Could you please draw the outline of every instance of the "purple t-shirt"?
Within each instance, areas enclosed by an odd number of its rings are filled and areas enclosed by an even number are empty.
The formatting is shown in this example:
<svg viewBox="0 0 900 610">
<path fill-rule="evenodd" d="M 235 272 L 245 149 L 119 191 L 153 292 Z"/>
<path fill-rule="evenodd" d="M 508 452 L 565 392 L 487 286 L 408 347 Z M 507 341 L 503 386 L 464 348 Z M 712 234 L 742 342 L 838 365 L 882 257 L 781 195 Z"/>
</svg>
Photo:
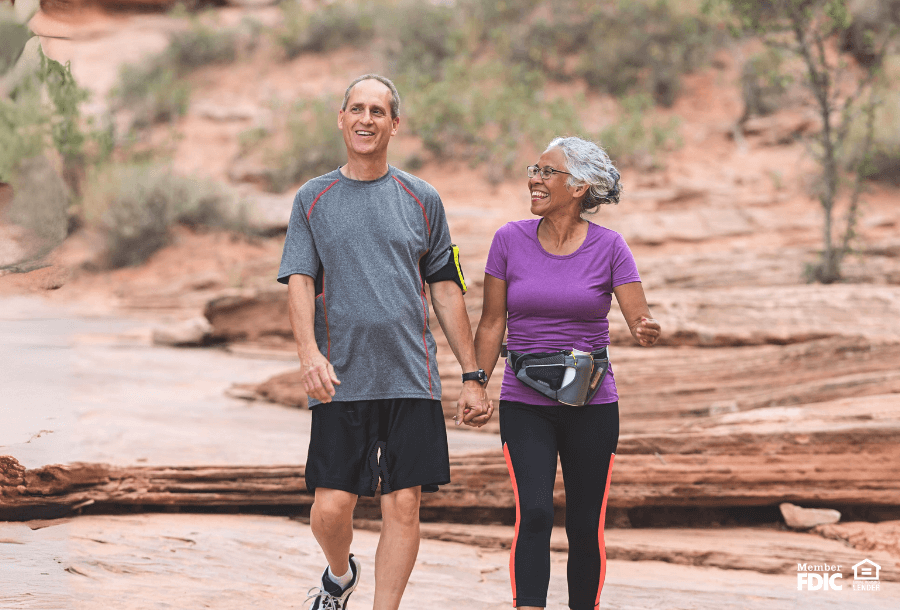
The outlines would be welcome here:
<svg viewBox="0 0 900 610">
<path fill-rule="evenodd" d="M 545 352 L 572 349 L 576 342 L 583 340 L 595 350 L 609 345 L 608 318 L 613 289 L 622 284 L 641 281 L 633 256 L 621 234 L 590 223 L 584 243 L 573 253 L 563 256 L 550 254 L 542 247 L 537 236 L 540 218 L 509 222 L 497 231 L 492 242 L 485 272 L 507 283 L 507 343 L 510 350 L 525 352 Z M 507 363 L 501 391 L 501 399 L 541 405 L 556 405 L 560 404 L 519 381 Z M 610 403 L 618 400 L 611 364 L 608 374 L 590 404 Z"/>
</svg>

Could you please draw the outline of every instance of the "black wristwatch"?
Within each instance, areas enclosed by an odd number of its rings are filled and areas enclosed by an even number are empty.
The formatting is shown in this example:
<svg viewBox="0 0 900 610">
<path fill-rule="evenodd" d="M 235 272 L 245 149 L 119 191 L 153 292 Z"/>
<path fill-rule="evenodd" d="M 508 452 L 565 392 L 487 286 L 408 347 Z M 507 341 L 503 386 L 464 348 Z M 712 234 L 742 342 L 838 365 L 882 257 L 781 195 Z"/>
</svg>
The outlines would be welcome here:
<svg viewBox="0 0 900 610">
<path fill-rule="evenodd" d="M 487 377 L 485 372 L 483 369 L 479 369 L 476 371 L 462 374 L 462 382 L 471 381 L 478 381 L 483 387 L 487 382 Z"/>
</svg>

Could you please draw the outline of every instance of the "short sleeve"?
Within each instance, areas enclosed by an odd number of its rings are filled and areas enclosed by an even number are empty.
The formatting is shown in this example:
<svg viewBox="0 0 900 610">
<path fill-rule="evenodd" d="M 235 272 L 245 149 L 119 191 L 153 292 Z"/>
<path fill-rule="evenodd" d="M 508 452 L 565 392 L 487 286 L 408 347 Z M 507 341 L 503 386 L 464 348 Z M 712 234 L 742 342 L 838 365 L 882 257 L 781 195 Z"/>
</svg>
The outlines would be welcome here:
<svg viewBox="0 0 900 610">
<path fill-rule="evenodd" d="M 641 281 L 633 255 L 624 239 L 621 235 L 617 235 L 612 250 L 611 272 L 612 284 L 613 288 L 623 284 Z"/>
<path fill-rule="evenodd" d="M 505 281 L 507 280 L 507 256 L 508 252 L 507 235 L 507 225 L 499 229 L 495 234 L 492 241 L 489 252 L 485 269 L 486 273 L 492 276 Z"/>
<path fill-rule="evenodd" d="M 430 230 L 428 241 L 428 251 L 425 257 L 424 272 L 425 277 L 433 275 L 446 265 L 451 255 L 451 240 L 449 228 L 443 204 L 439 196 L 435 191 L 432 196 L 424 197 L 426 203 L 425 208 Z"/>
<path fill-rule="evenodd" d="M 299 190 L 295 197 L 287 231 L 282 257 L 277 279 L 279 283 L 287 284 L 290 276 L 294 274 L 301 274 L 316 278 L 320 265 L 320 260 L 316 250 L 310 225 L 303 207 Z"/>
</svg>

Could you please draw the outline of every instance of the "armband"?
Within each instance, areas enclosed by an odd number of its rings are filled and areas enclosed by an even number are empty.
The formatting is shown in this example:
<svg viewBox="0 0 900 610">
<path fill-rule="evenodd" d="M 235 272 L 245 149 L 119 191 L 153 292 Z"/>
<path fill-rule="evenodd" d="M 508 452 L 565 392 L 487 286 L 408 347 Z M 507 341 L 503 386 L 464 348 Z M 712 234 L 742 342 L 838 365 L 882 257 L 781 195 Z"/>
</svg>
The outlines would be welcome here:
<svg viewBox="0 0 900 610">
<path fill-rule="evenodd" d="M 450 251 L 450 255 L 446 264 L 440 269 L 434 273 L 425 277 L 425 281 L 430 284 L 445 281 L 453 281 L 459 285 L 464 295 L 467 291 L 467 287 L 459 259 L 459 249 L 455 244 L 451 244 Z"/>
</svg>

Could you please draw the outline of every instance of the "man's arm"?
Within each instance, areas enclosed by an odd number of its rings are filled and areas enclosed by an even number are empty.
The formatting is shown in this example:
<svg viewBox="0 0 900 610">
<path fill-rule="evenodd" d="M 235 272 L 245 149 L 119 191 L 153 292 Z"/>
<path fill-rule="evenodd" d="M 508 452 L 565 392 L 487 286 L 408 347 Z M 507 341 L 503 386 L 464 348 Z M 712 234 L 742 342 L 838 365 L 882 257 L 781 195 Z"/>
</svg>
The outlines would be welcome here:
<svg viewBox="0 0 900 610">
<path fill-rule="evenodd" d="M 477 365 L 471 327 L 461 288 L 452 281 L 440 281 L 430 285 L 433 308 L 450 346 L 464 373 L 477 370 Z M 457 403 L 456 424 L 466 423 L 480 427 L 487 420 L 481 416 L 487 415 L 489 406 L 484 389 L 478 381 L 468 381 L 463 383 L 463 388 Z M 473 422 L 476 417 L 485 421 Z"/>
<path fill-rule="evenodd" d="M 289 317 L 297 347 L 297 352 L 301 363 L 302 377 L 305 391 L 312 397 L 323 403 L 330 402 L 335 393 L 334 385 L 340 383 L 331 364 L 319 350 L 315 340 L 314 330 L 315 308 L 315 287 L 313 277 L 301 274 L 292 274 L 289 279 L 288 285 L 289 303 Z"/>
</svg>

